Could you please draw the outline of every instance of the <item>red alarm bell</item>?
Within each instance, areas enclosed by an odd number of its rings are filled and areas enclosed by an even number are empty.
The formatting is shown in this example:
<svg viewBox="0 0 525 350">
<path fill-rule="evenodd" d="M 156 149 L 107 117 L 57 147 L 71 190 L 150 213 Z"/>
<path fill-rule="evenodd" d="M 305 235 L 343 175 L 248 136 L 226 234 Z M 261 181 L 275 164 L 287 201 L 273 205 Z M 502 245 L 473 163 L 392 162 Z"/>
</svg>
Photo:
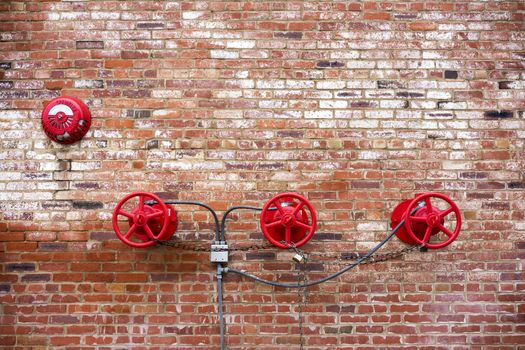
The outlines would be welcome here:
<svg viewBox="0 0 525 350">
<path fill-rule="evenodd" d="M 408 244 L 420 244 L 431 249 L 443 248 L 453 242 L 459 234 L 461 227 L 461 214 L 458 207 L 448 196 L 438 193 L 425 193 L 417 195 L 414 199 L 404 201 L 397 205 L 394 209 L 391 216 L 391 228 L 395 228 L 404 219 L 404 224 L 396 231 L 396 236 L 404 242 Z M 436 242 L 430 243 L 431 239 Z"/>
<path fill-rule="evenodd" d="M 49 102 L 42 112 L 41 118 L 42 126 L 47 136 L 57 143 L 64 144 L 71 144 L 82 139 L 89 129 L 91 124 L 91 115 L 87 106 L 80 100 L 75 97 L 57 97 Z"/>
<path fill-rule="evenodd" d="M 167 240 L 173 235 L 177 227 L 177 215 L 175 209 L 170 205 L 165 204 L 162 200 L 152 193 L 140 192 L 136 192 L 128 195 L 121 200 L 115 208 L 112 221 L 114 230 L 117 235 L 124 243 L 133 247 L 142 248 L 151 246 L 157 243 L 156 240 Z M 118 224 L 121 218 L 127 220 L 129 226 L 123 234 Z M 147 200 L 156 202 L 153 204 L 145 204 Z"/>
<path fill-rule="evenodd" d="M 294 247 L 300 247 L 309 241 L 312 237 L 316 228 L 316 214 L 314 208 L 307 199 L 295 193 L 282 193 L 275 196 L 264 205 L 261 215 L 260 223 L 264 236 L 274 245 L 280 248 L 287 249 Z"/>
</svg>

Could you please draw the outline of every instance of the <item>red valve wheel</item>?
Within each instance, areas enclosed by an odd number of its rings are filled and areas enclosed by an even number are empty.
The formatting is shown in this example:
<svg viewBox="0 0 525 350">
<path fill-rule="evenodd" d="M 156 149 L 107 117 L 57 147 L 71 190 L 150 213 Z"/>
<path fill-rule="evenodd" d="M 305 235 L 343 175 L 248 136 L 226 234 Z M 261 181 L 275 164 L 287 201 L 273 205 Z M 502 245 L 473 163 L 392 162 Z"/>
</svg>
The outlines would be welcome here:
<svg viewBox="0 0 525 350">
<path fill-rule="evenodd" d="M 157 239 L 166 239 L 174 233 L 176 226 L 176 215 L 175 211 L 172 207 L 167 205 L 158 197 L 152 193 L 140 192 L 135 192 L 126 196 L 119 202 L 115 208 L 112 219 L 113 227 L 118 238 L 128 245 L 138 248 L 143 248 L 151 246 L 155 244 Z M 124 234 L 120 229 L 119 224 L 119 217 L 126 217 L 129 224 L 129 228 Z M 131 211 L 124 210 L 123 207 L 133 201 L 135 197 L 138 197 L 138 206 Z M 156 201 L 153 205 L 144 204 L 147 200 Z"/>
<path fill-rule="evenodd" d="M 461 227 L 461 215 L 458 207 L 448 196 L 438 193 L 424 193 L 413 199 L 408 206 L 404 215 L 404 226 L 406 231 L 412 240 L 431 249 L 437 249 L 445 247 L 454 241 L 459 234 Z M 454 229 L 445 228 L 445 218 L 452 213 L 455 215 L 455 222 Z M 442 209 L 432 205 L 431 198 L 437 198 L 448 204 L 448 208 Z M 431 236 L 437 236 L 440 232 L 445 234 L 445 239 L 437 243 L 429 243 Z M 424 202 L 424 206 L 418 208 L 419 204 Z M 415 209 L 415 213 L 409 214 Z"/>
<path fill-rule="evenodd" d="M 263 233 L 270 243 L 282 249 L 288 249 L 292 247 L 300 247 L 309 241 L 315 232 L 316 226 L 316 214 L 313 207 L 306 198 L 295 193 L 288 193 L 277 194 L 265 204 L 262 210 L 260 222 Z"/>
</svg>

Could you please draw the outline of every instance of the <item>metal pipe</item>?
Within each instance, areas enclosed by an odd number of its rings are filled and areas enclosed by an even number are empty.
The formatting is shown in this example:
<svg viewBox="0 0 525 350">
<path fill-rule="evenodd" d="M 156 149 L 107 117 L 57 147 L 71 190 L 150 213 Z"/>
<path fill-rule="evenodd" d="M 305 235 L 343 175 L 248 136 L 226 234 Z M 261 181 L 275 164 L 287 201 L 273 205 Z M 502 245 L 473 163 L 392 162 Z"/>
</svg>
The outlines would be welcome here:
<svg viewBox="0 0 525 350">
<path fill-rule="evenodd" d="M 217 283 L 219 311 L 220 331 L 220 349 L 223 350 L 225 349 L 225 326 L 223 314 L 223 302 L 222 279 L 222 275 L 223 269 L 222 264 L 218 263 L 217 270 Z"/>
</svg>

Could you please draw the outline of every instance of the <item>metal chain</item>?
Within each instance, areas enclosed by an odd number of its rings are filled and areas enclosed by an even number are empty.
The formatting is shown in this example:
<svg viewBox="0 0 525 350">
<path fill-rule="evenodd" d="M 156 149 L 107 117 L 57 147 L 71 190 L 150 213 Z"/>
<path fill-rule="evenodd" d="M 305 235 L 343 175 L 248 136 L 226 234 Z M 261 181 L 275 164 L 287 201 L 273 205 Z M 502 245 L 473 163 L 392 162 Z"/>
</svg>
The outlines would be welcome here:
<svg viewBox="0 0 525 350">
<path fill-rule="evenodd" d="M 159 244 L 165 246 L 200 252 L 211 252 L 211 247 L 209 244 L 205 245 L 199 242 L 185 241 L 164 240 L 154 239 Z M 227 249 L 230 251 L 246 251 L 263 249 L 267 249 L 273 247 L 273 245 L 266 243 L 254 243 L 254 244 L 243 246 L 242 245 L 230 247 Z"/>
<path fill-rule="evenodd" d="M 378 253 L 361 262 L 360 265 L 371 264 L 392 260 L 402 256 L 410 252 L 420 249 L 425 249 L 419 245 L 412 245 L 396 251 L 385 253 Z M 350 260 L 358 260 L 361 256 L 357 254 L 347 256 L 343 255 L 337 255 L 326 253 L 310 253 L 311 256 L 332 258 L 334 260 L 330 262 L 322 261 L 323 264 L 330 265 L 337 265 L 344 264 Z"/>
<path fill-rule="evenodd" d="M 304 312 L 306 308 L 307 304 L 308 292 L 308 288 L 303 287 L 297 289 L 298 299 L 298 307 L 299 329 L 299 341 L 300 346 L 299 349 L 302 350 L 304 349 Z M 298 283 L 305 285 L 307 282 L 307 265 L 308 259 L 303 253 L 301 262 L 297 262 L 296 267 L 298 275 Z"/>
<path fill-rule="evenodd" d="M 392 252 L 375 254 L 366 260 L 362 261 L 361 265 L 383 262 L 395 259 L 416 250 L 425 248 L 417 244 Z M 211 246 L 199 242 L 185 241 L 164 240 L 154 239 L 158 244 L 171 247 L 198 252 L 211 252 Z M 315 253 L 313 252 L 308 255 L 317 257 L 332 258 L 332 261 L 319 261 L 326 265 L 338 265 L 343 264 L 350 260 L 358 260 L 361 256 L 357 254 L 345 256 L 340 254 L 338 255 L 327 253 Z M 242 245 L 229 247 L 229 251 L 247 251 L 273 248 L 273 245 L 266 243 L 254 243 L 254 244 L 243 246 Z M 306 254 L 294 245 L 284 243 L 291 249 L 292 249 L 306 261 Z"/>
</svg>

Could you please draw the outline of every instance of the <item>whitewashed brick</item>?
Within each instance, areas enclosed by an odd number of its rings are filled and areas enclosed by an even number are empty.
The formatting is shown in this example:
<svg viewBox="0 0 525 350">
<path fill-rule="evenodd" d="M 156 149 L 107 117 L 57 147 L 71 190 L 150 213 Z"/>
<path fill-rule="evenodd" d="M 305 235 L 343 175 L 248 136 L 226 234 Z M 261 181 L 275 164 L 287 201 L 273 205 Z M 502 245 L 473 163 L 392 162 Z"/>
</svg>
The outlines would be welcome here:
<svg viewBox="0 0 525 350">
<path fill-rule="evenodd" d="M 333 111 L 323 110 L 325 111 L 306 111 L 304 114 L 305 118 L 308 119 L 329 119 L 333 118 Z"/>
<path fill-rule="evenodd" d="M 328 101 L 324 100 L 326 101 L 320 101 L 319 106 L 322 109 L 343 109 L 348 107 L 348 102 L 343 100 L 334 100 Z"/>
<path fill-rule="evenodd" d="M 316 83 L 316 87 L 319 89 L 343 89 L 346 85 L 347 84 L 343 81 L 320 81 Z"/>
<path fill-rule="evenodd" d="M 239 52 L 235 51 L 219 50 L 211 50 L 210 53 L 211 58 L 220 59 L 235 59 L 239 58 Z"/>
<path fill-rule="evenodd" d="M 229 48 L 235 49 L 235 48 L 239 49 L 243 49 L 254 48 L 256 44 L 257 43 L 253 40 L 234 40 L 232 41 L 227 41 L 226 43 L 226 47 Z"/>
</svg>

